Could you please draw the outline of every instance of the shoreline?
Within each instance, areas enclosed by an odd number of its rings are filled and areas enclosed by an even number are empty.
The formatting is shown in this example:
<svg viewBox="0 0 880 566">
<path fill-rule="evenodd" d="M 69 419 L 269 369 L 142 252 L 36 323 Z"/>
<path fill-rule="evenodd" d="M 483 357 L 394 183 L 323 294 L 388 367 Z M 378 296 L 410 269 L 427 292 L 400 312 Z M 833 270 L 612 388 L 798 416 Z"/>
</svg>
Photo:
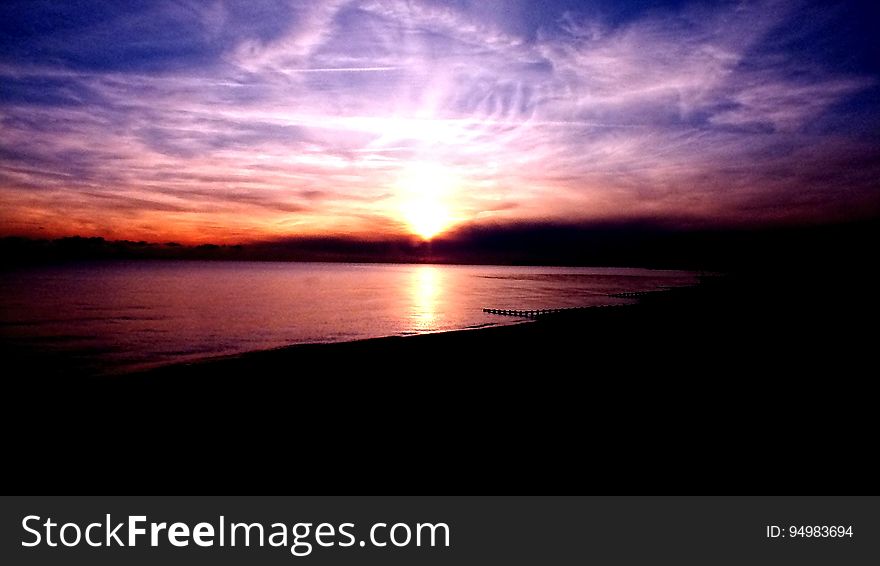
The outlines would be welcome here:
<svg viewBox="0 0 880 566">
<path fill-rule="evenodd" d="M 93 377 L 100 379 L 132 376 L 157 372 L 179 366 L 189 367 L 212 363 L 219 363 L 249 356 L 267 354 L 274 352 L 305 348 L 342 346 L 348 344 L 352 344 L 399 339 L 409 339 L 453 333 L 481 331 L 504 327 L 535 323 L 537 320 L 517 320 L 512 322 L 494 323 L 488 323 L 453 329 L 417 332 L 358 338 L 349 340 L 318 342 L 311 342 L 293 343 L 272 347 L 225 354 L 212 354 L 185 360 L 152 363 L 146 362 L 139 367 L 128 369 L 124 368 Z M 598 307 L 584 307 L 588 308 L 600 308 Z"/>
<path fill-rule="evenodd" d="M 513 322 L 484 325 L 446 330 L 380 336 L 343 341 L 294 343 L 271 348 L 252 350 L 236 353 L 206 357 L 185 361 L 172 362 L 153 367 L 130 371 L 126 371 L 96 377 L 97 379 L 123 377 L 140 377 L 155 374 L 186 372 L 192 369 L 198 371 L 207 366 L 221 365 L 229 363 L 246 363 L 256 358 L 295 355 L 299 353 L 309 353 L 324 350 L 366 349 L 388 345 L 420 340 L 426 340 L 453 335 L 480 333 L 484 334 L 492 331 L 536 324 L 539 320 L 521 320 Z"/>
<path fill-rule="evenodd" d="M 452 352 L 472 358 L 471 364 L 500 368 L 512 362 L 506 354 L 509 348 L 549 348 L 554 341 L 560 347 L 570 346 L 569 339 L 577 337 L 581 331 L 591 335 L 627 322 L 634 316 L 639 317 L 660 305 L 666 306 L 679 302 L 704 284 L 703 280 L 691 286 L 652 291 L 632 303 L 579 308 L 541 316 L 535 319 L 408 335 L 394 335 L 339 342 L 293 344 L 271 348 L 168 364 L 143 370 L 95 378 L 99 380 L 163 381 L 176 378 L 215 380 L 231 377 L 236 374 L 258 372 L 266 379 L 276 379 L 271 375 L 279 368 L 298 363 L 308 370 L 331 367 L 340 370 L 351 370 L 357 363 L 343 360 L 361 359 L 365 365 L 381 365 L 384 358 L 396 363 L 385 372 L 394 375 L 406 373 L 399 365 L 415 364 L 418 359 L 432 359 L 441 366 L 447 366 L 450 362 L 435 359 L 438 352 Z M 439 366 L 427 370 L 432 373 L 440 370 Z"/>
<path fill-rule="evenodd" d="M 862 317 L 871 321 L 876 304 L 860 310 L 843 306 L 853 301 L 863 304 L 864 298 L 834 284 L 834 279 L 804 282 L 801 278 L 770 278 L 762 276 L 703 275 L 698 285 L 651 292 L 632 304 L 564 311 L 517 323 L 406 336 L 392 336 L 337 343 L 298 344 L 187 363 L 173 364 L 113 378 L 98 378 L 95 382 L 120 384 L 141 389 L 190 388 L 196 391 L 259 391 L 263 386 L 283 391 L 303 388 L 331 393 L 335 382 L 344 381 L 348 386 L 370 376 L 384 383 L 404 379 L 423 389 L 429 383 L 518 376 L 557 380 L 571 378 L 586 379 L 597 388 L 618 387 L 612 376 L 626 375 L 628 380 L 667 373 L 674 380 L 686 378 L 739 379 L 761 375 L 833 372 L 867 363 L 870 338 L 854 320 Z M 354 390 L 368 386 L 360 382 Z"/>
<path fill-rule="evenodd" d="M 632 304 L 589 308 L 547 315 L 531 321 L 404 336 L 398 335 L 343 342 L 299 344 L 171 363 L 134 371 L 100 375 L 95 372 L 73 372 L 65 360 L 45 359 L 34 365 L 21 364 L 21 354 L 10 348 L 3 356 L 12 368 L 12 387 L 38 391 L 49 384 L 61 391 L 113 392 L 121 389 L 146 394 L 185 390 L 194 393 L 262 395 L 267 391 L 291 392 L 301 389 L 332 395 L 340 382 L 369 396 L 360 380 L 388 382 L 404 379 L 417 389 L 448 382 L 493 379 L 506 376 L 562 381 L 573 378 L 601 389 L 615 386 L 615 375 L 643 382 L 646 376 L 665 375 L 681 378 L 736 380 L 761 375 L 827 372 L 830 376 L 851 367 L 852 372 L 870 365 L 871 337 L 860 329 L 870 327 L 878 311 L 872 278 L 841 277 L 835 271 L 802 271 L 781 273 L 760 272 L 700 275 L 698 285 L 652 292 Z"/>
<path fill-rule="evenodd" d="M 401 270 L 402 278 L 393 278 L 402 288 L 378 295 L 363 312 L 356 301 L 359 291 L 343 294 L 340 308 L 335 299 L 325 307 L 308 299 L 328 300 L 329 292 L 311 292 L 294 296 L 274 280 L 284 281 L 286 267 L 258 272 L 257 292 L 243 294 L 243 300 L 225 295 L 228 286 L 206 292 L 198 285 L 184 284 L 178 293 L 175 273 L 145 267 L 145 283 L 138 271 L 119 271 L 121 284 L 106 309 L 102 295 L 90 291 L 88 286 L 96 287 L 91 270 L 39 274 L 33 280 L 27 276 L 6 280 L 10 310 L 0 353 L 10 363 L 13 377 L 38 376 L 46 380 L 83 379 L 141 373 L 179 364 L 188 365 L 208 360 L 235 358 L 255 350 L 284 348 L 307 343 L 335 343 L 397 335 L 414 336 L 519 324 L 524 318 L 480 313 L 481 308 L 530 303 L 529 295 L 483 294 L 469 292 L 467 276 L 478 275 L 473 284 L 480 289 L 519 284 L 487 280 L 519 273 L 517 268 L 496 267 L 486 272 L 484 283 L 481 269 L 469 266 L 440 287 L 422 277 L 423 270 Z M 668 285 L 693 284 L 698 274 L 670 269 L 659 271 L 641 268 L 592 267 L 571 269 L 557 265 L 538 270 L 538 277 L 574 274 L 596 275 L 596 287 L 586 284 L 583 298 L 576 292 L 566 292 L 567 281 L 548 287 L 550 293 L 565 292 L 557 300 L 559 307 L 630 302 L 610 295 L 615 290 L 656 288 Z M 427 323 L 422 321 L 426 291 L 431 293 L 432 309 L 441 308 Z M 66 284 L 65 277 L 81 283 L 74 291 L 85 296 L 81 301 L 58 285 Z M 297 286 L 312 276 L 310 267 L 293 272 Z M 250 285 L 236 268 L 219 273 Z M 330 282 L 337 284 L 336 264 L 326 264 L 335 268 L 329 271 Z M 21 306 L 37 302 L 33 314 Z M 211 277 L 212 271 L 196 271 L 197 276 Z M 552 307 L 554 298 L 535 301 Z M 176 293 L 166 296 L 168 284 Z M 41 292 L 50 299 L 39 303 Z M 183 277 L 181 281 L 194 281 L 196 277 Z"/>
<path fill-rule="evenodd" d="M 327 350 L 328 355 L 333 350 L 382 348 L 402 340 L 442 340 L 436 337 L 447 336 L 446 340 L 456 342 L 465 341 L 464 334 L 480 333 L 473 339 L 496 338 L 490 332 L 539 324 L 542 331 L 554 329 L 563 321 L 565 325 L 586 322 L 598 310 L 622 309 L 639 306 L 644 298 L 652 299 L 670 292 L 699 288 L 705 279 L 723 277 L 723 273 L 694 273 L 698 281 L 691 285 L 663 288 L 639 292 L 632 297 L 618 297 L 615 293 L 607 296 L 617 299 L 622 299 L 629 302 L 581 307 L 567 307 L 556 313 L 543 314 L 533 318 L 503 315 L 496 315 L 509 321 L 486 323 L 459 328 L 369 337 L 340 341 L 294 343 L 272 347 L 227 354 L 211 355 L 194 359 L 168 362 L 135 369 L 123 370 L 96 376 L 97 379 L 124 377 L 145 377 L 157 375 L 207 371 L 228 364 L 246 364 L 259 358 L 285 357 Z"/>
<path fill-rule="evenodd" d="M 544 314 L 533 318 L 515 315 L 496 315 L 507 321 L 478 324 L 459 328 L 377 336 L 338 341 L 293 343 L 272 347 L 226 354 L 209 355 L 192 359 L 148 364 L 132 369 L 123 369 L 98 376 L 96 378 L 130 376 L 163 373 L 167 370 L 176 372 L 179 366 L 181 371 L 191 367 L 201 368 L 204 364 L 220 364 L 246 358 L 285 353 L 292 355 L 300 351 L 358 345 L 368 348 L 372 345 L 380 345 L 387 341 L 421 339 L 429 337 L 463 333 L 484 332 L 502 328 L 516 327 L 538 323 L 545 325 L 552 324 L 560 319 L 572 321 L 589 315 L 596 310 L 638 306 L 643 298 L 699 287 L 704 279 L 722 277 L 723 274 L 710 272 L 694 273 L 697 283 L 676 287 L 670 287 L 638 292 L 631 297 L 622 297 L 615 293 L 609 294 L 611 298 L 624 300 L 629 302 L 579 307 L 564 307 L 560 313 Z"/>
</svg>

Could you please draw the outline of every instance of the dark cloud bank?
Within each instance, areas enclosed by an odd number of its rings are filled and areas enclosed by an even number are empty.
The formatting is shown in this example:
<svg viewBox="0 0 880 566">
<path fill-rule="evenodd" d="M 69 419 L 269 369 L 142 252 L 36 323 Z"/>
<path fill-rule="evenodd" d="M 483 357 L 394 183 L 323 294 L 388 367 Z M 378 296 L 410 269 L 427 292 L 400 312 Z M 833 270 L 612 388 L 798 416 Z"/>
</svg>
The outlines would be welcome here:
<svg viewBox="0 0 880 566">
<path fill-rule="evenodd" d="M 212 245 L 187 246 L 172 242 L 160 243 L 121 241 L 79 237 L 45 240 L 9 237 L 0 240 L 4 266 L 53 262 L 124 259 L 170 259 L 248 261 L 325 261 L 607 266 L 639 266 L 659 268 L 684 268 L 717 270 L 809 268 L 823 269 L 831 265 L 859 271 L 872 260 L 874 243 L 880 240 L 880 219 L 840 224 L 762 229 L 696 229 L 666 228 L 648 222 L 596 225 L 532 224 L 464 229 L 431 242 L 423 242 L 410 239 L 389 239 L 369 241 L 345 238 L 295 238 L 242 245 Z"/>
</svg>

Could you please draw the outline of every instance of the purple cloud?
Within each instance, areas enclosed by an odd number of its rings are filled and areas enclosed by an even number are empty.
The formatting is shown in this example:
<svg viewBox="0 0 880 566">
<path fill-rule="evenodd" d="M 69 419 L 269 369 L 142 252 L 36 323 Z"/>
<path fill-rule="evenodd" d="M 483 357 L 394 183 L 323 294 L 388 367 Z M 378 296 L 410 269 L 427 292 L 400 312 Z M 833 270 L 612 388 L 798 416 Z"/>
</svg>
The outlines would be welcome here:
<svg viewBox="0 0 880 566">
<path fill-rule="evenodd" d="M 878 211 L 878 154 L 870 132 L 849 127 L 846 116 L 859 111 L 849 102 L 878 87 L 874 71 L 834 68 L 821 59 L 796 56 L 790 30 L 801 25 L 797 2 L 758 2 L 659 9 L 616 20 L 564 10 L 537 24 L 524 9 L 490 10 L 437 2 L 337 0 L 324 2 L 255 4 L 262 17 L 248 17 L 239 3 L 170 3 L 17 40 L 0 62 L 0 124 L 0 195 L 6 232 L 29 232 L 36 221 L 62 234 L 89 224 L 97 232 L 167 233 L 175 239 L 220 239 L 234 237 L 371 232 L 371 226 L 404 226 L 413 201 L 443 209 L 448 223 L 690 218 L 697 222 L 727 224 L 839 218 Z M 99 46 L 124 33 L 115 62 L 99 58 Z M 51 57 L 24 56 L 26 45 L 38 46 Z M 829 23 L 806 35 L 834 35 Z"/>
</svg>

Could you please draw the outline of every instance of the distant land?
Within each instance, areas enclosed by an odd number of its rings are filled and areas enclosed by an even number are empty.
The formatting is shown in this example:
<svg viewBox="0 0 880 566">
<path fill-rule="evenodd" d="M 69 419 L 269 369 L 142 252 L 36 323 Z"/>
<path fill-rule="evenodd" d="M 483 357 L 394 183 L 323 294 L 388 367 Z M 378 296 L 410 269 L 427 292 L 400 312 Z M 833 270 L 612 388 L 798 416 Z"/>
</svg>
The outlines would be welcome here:
<svg viewBox="0 0 880 566">
<path fill-rule="evenodd" d="M 231 245 L 202 244 L 188 245 L 175 242 L 155 242 L 105 239 L 100 237 L 75 236 L 52 239 L 36 239 L 12 236 L 0 238 L 0 257 L 4 266 L 80 261 L 123 260 L 297 261 L 424 263 L 527 265 L 589 265 L 700 269 L 734 269 L 746 267 L 784 267 L 790 265 L 806 265 L 817 261 L 837 263 L 873 261 L 873 243 L 880 240 L 880 220 L 830 225 L 751 229 L 678 230 L 646 225 L 573 226 L 569 225 L 521 225 L 499 228 L 469 229 L 442 236 L 430 242 L 404 238 L 367 241 L 342 237 L 309 237 Z"/>
</svg>

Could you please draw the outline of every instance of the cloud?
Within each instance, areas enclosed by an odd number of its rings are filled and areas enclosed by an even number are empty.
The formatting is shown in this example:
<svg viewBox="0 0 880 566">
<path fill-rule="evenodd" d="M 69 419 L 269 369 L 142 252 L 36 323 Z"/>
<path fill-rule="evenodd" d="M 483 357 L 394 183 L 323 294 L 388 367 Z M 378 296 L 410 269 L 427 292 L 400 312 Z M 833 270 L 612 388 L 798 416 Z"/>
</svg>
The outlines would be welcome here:
<svg viewBox="0 0 880 566">
<path fill-rule="evenodd" d="M 491 8 L 478 3 L 341 0 L 326 2 L 164 2 L 77 9 L 74 5 L 12 2 L 0 9 L 0 125 L 0 188 L 8 227 L 37 213 L 51 217 L 60 203 L 73 203 L 71 225 L 146 233 L 168 232 L 168 238 L 254 237 L 405 230 L 399 210 L 414 169 L 446 171 L 455 222 L 607 221 L 650 217 L 736 224 L 829 218 L 878 211 L 876 129 L 875 104 L 863 100 L 878 88 L 875 69 L 831 66 L 820 52 L 841 39 L 835 28 L 839 12 L 801 24 L 801 13 L 816 6 L 776 1 L 689 5 L 606 15 L 548 6 L 539 19 L 530 5 L 509 2 Z"/>
</svg>

